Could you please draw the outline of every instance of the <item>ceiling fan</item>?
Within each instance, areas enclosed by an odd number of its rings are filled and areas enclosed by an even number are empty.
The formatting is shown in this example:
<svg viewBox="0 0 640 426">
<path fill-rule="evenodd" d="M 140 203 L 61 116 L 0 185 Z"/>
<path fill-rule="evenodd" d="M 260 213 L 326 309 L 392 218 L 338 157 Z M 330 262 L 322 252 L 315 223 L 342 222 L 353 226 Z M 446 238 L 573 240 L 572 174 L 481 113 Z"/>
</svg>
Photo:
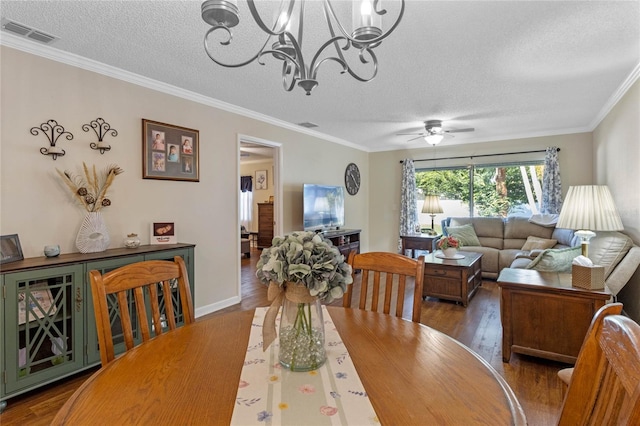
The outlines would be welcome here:
<svg viewBox="0 0 640 426">
<path fill-rule="evenodd" d="M 396 135 L 417 135 L 416 137 L 408 140 L 409 141 L 421 138 L 424 138 L 426 142 L 432 145 L 436 145 L 442 141 L 445 136 L 453 137 L 450 133 L 470 132 L 475 130 L 474 128 L 452 129 L 446 130 L 442 128 L 442 120 L 429 120 L 424 122 L 425 126 L 425 132 L 417 133 L 399 133 Z"/>
</svg>

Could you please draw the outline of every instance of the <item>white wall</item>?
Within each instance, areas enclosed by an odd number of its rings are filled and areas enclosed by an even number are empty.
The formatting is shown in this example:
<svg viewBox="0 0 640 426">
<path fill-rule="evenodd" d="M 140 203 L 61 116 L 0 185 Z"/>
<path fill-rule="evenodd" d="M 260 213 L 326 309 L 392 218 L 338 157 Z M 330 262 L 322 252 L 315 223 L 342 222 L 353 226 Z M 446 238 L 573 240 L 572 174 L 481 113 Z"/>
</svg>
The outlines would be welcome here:
<svg viewBox="0 0 640 426">
<path fill-rule="evenodd" d="M 371 173 L 370 184 L 371 189 L 370 200 L 370 250 L 393 251 L 397 250 L 397 241 L 399 234 L 400 184 L 402 166 L 399 161 L 407 158 L 415 160 L 478 155 L 488 154 L 544 150 L 549 146 L 556 146 L 562 149 L 559 155 L 561 178 L 565 195 L 570 185 L 587 184 L 592 181 L 592 142 L 590 133 L 575 134 L 491 142 L 469 145 L 446 146 L 446 140 L 436 147 L 428 147 L 421 149 L 382 152 L 370 154 L 370 170 L 375 171 Z M 466 165 L 470 163 L 477 164 L 539 159 L 544 159 L 544 152 L 536 154 L 507 155 L 469 159 L 416 162 L 415 167 Z"/>
<path fill-rule="evenodd" d="M 622 98 L 593 132 L 594 148 L 594 184 L 606 184 L 610 189 L 625 228 L 624 232 L 632 238 L 636 245 L 640 245 L 640 100 L 640 81 L 636 81 Z M 619 295 L 619 299 L 624 305 L 625 312 L 637 321 L 640 321 L 640 271 L 636 271 L 634 276 Z"/>
<path fill-rule="evenodd" d="M 25 257 L 41 256 L 44 244 L 60 244 L 63 253 L 76 252 L 74 241 L 84 214 L 82 208 L 74 204 L 67 188 L 63 187 L 54 169 L 77 171 L 84 162 L 102 167 L 115 162 L 126 171 L 115 179 L 110 194 L 113 204 L 103 210 L 114 248 L 123 246 L 123 236 L 136 231 L 143 241 L 148 241 L 151 221 L 167 220 L 176 222 L 179 241 L 196 244 L 195 275 L 195 298 L 196 316 L 237 302 L 239 297 L 240 265 L 238 229 L 238 192 L 239 160 L 237 140 L 239 134 L 281 143 L 283 154 L 282 180 L 284 189 L 283 233 L 301 228 L 302 222 L 302 182 L 309 182 L 342 185 L 345 166 L 350 162 L 358 162 L 365 177 L 368 170 L 365 152 L 256 120 L 10 48 L 1 46 L 0 212 L 0 234 L 19 234 Z M 200 183 L 142 179 L 142 122 L 143 118 L 200 130 Z M 58 142 L 68 153 L 55 161 L 39 153 L 40 147 L 47 145 L 44 136 L 31 136 L 29 129 L 53 118 L 75 135 L 73 140 Z M 105 138 L 114 148 L 103 155 L 89 148 L 89 142 L 95 141 L 95 135 L 83 132 L 81 126 L 100 116 L 120 133 L 114 138 Z M 358 196 L 346 199 L 347 226 L 367 228 L 367 193 L 362 191 Z"/>
</svg>

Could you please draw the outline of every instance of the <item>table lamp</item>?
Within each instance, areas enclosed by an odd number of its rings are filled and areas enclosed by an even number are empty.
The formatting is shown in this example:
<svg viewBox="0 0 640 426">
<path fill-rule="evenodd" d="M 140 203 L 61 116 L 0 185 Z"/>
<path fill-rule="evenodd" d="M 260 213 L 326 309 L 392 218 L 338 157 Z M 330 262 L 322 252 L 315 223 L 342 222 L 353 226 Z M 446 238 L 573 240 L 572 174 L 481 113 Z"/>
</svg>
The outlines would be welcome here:
<svg viewBox="0 0 640 426">
<path fill-rule="evenodd" d="M 588 250 L 589 240 L 596 235 L 593 231 L 620 231 L 624 229 L 608 187 L 604 185 L 585 185 L 583 186 L 570 186 L 566 197 L 563 203 L 556 227 L 561 228 L 576 229 L 575 235 L 581 238 L 582 255 L 588 258 Z"/>
<path fill-rule="evenodd" d="M 427 232 L 430 235 L 436 235 L 437 233 L 434 228 L 434 219 L 436 214 L 443 213 L 443 210 L 440 204 L 438 195 L 430 194 L 426 195 L 422 209 L 422 213 L 428 213 L 431 217 L 431 230 Z"/>
</svg>

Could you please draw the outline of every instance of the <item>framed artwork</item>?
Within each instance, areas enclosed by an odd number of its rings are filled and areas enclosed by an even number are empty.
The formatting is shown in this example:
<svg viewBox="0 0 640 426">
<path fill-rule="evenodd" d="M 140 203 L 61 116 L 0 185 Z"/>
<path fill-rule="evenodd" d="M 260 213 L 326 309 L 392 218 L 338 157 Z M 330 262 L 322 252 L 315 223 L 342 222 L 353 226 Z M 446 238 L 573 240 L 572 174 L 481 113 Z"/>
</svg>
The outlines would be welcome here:
<svg viewBox="0 0 640 426">
<path fill-rule="evenodd" d="M 150 237 L 150 244 L 173 244 L 177 243 L 177 235 L 175 226 L 175 222 L 154 222 L 151 224 Z"/>
<path fill-rule="evenodd" d="M 155 179 L 185 181 L 199 182 L 199 131 L 178 126 L 142 119 L 143 156 L 143 179 Z"/>
<path fill-rule="evenodd" d="M 264 190 L 268 188 L 267 185 L 267 171 L 265 170 L 257 170 L 255 173 L 255 182 L 256 180 L 255 189 L 258 190 Z"/>
<path fill-rule="evenodd" d="M 0 236 L 0 264 L 8 263 L 22 260 L 24 259 L 18 235 L 13 233 L 12 235 L 8 235 Z"/>
</svg>

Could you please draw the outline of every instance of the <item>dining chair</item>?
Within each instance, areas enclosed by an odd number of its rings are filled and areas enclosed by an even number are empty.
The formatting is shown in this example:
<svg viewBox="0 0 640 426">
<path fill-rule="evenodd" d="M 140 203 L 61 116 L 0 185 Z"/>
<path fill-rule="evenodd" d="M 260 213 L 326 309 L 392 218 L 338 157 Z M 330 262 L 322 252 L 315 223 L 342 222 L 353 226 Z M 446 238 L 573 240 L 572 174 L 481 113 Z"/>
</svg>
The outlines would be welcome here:
<svg viewBox="0 0 640 426">
<path fill-rule="evenodd" d="M 180 315 L 184 324 L 194 323 L 194 311 L 186 267 L 183 258 L 177 255 L 173 261 L 161 260 L 144 261 L 127 265 L 103 274 L 96 270 L 89 271 L 100 353 L 102 365 L 106 365 L 115 358 L 112 325 L 111 321 L 118 313 L 126 350 L 131 350 L 140 339 L 144 342 L 150 339 L 152 329 L 155 336 L 162 334 L 165 327 L 171 330 L 177 329 L 177 319 Z M 174 302 L 179 297 L 181 310 L 174 311 Z M 136 327 L 132 326 L 133 310 L 137 318 Z M 152 324 L 148 319 L 148 310 L 150 310 Z"/>
<path fill-rule="evenodd" d="M 617 315 L 621 314 L 623 307 L 623 303 L 611 303 L 603 306 L 598 310 L 594 316 L 583 341 L 583 346 L 591 344 L 594 342 L 591 337 L 595 330 L 601 327 L 602 321 L 607 315 Z M 571 380 L 571 378 L 575 367 L 563 368 L 557 373 L 559 378 L 563 384 L 563 390 L 565 392 Z"/>
<path fill-rule="evenodd" d="M 570 383 L 563 404 L 558 425 L 640 425 L 640 326 L 629 318 L 621 315 L 608 315 L 603 318 L 601 324 L 595 324 L 594 329 L 580 351 Z"/>
<path fill-rule="evenodd" d="M 353 283 L 348 285 L 343 300 L 343 307 L 351 307 L 352 301 L 353 287 L 356 282 L 360 282 L 360 289 L 359 308 L 378 312 L 379 308 L 380 297 L 383 296 L 383 313 L 390 314 L 392 300 L 395 296 L 396 301 L 395 308 L 395 316 L 402 317 L 404 307 L 407 278 L 412 278 L 414 282 L 413 297 L 412 321 L 420 323 L 424 274 L 424 255 L 414 259 L 400 254 L 385 252 L 371 252 L 358 254 L 355 250 L 349 254 L 348 262 L 352 268 Z M 381 284 L 384 284 L 384 293 L 382 294 Z M 361 272 L 359 277 L 355 275 L 357 271 Z"/>
</svg>

